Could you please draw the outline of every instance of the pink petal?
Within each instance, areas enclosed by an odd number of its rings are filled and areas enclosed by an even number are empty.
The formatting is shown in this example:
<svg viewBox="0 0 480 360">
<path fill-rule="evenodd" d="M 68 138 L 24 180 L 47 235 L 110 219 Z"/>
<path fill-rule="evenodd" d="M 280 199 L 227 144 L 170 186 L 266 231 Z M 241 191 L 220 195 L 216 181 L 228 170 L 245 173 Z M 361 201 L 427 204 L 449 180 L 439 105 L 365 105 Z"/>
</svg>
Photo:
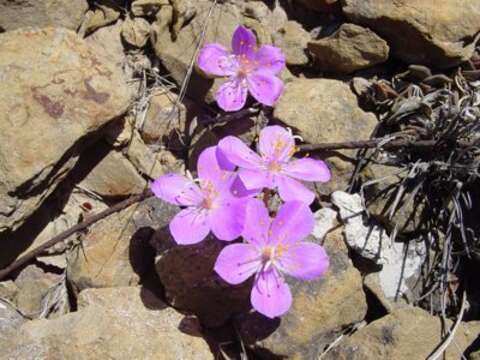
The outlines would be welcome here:
<svg viewBox="0 0 480 360">
<path fill-rule="evenodd" d="M 248 89 L 253 97 L 259 102 L 263 104 L 268 106 L 272 106 L 282 94 L 284 86 L 283 81 L 267 71 L 257 71 L 247 76 Z"/>
<path fill-rule="evenodd" d="M 247 189 L 252 190 L 265 188 L 274 189 L 275 179 L 273 174 L 265 170 L 240 169 L 238 172 L 239 177 Z"/>
<path fill-rule="evenodd" d="M 199 67 L 204 73 L 208 75 L 219 76 L 230 76 L 236 73 L 238 65 L 234 57 L 228 52 L 226 48 L 219 44 L 208 44 L 202 48 L 199 54 L 197 62 Z"/>
<path fill-rule="evenodd" d="M 256 49 L 257 44 L 255 35 L 252 31 L 247 28 L 243 26 L 238 26 L 233 35 L 232 40 L 232 45 L 233 53 L 237 55 L 244 55 L 245 57 L 253 59 Z"/>
<path fill-rule="evenodd" d="M 225 111 L 237 111 L 243 108 L 246 102 L 248 91 L 247 87 L 244 80 L 239 79 L 235 78 L 231 78 L 221 85 L 215 95 L 215 98 L 220 108 L 221 108 Z"/>
<path fill-rule="evenodd" d="M 198 209 L 194 208 L 188 208 L 179 212 L 171 221 L 169 227 L 171 233 L 174 239 L 178 244 L 185 245 L 194 244 L 200 242 L 208 235 L 210 228 L 207 219 L 206 212 L 202 212 Z"/>
<path fill-rule="evenodd" d="M 268 234 L 270 227 L 271 220 L 269 216 L 268 211 L 263 202 L 257 199 L 251 199 L 248 203 L 246 209 L 244 226 L 242 235 L 245 240 L 250 243 L 258 245 L 259 247 L 264 245 L 268 243 Z"/>
<path fill-rule="evenodd" d="M 166 174 L 155 180 L 150 186 L 153 193 L 159 198 L 174 205 L 185 206 L 191 206 L 200 204 L 203 200 L 203 196 L 198 186 L 186 177 L 175 174 Z"/>
<path fill-rule="evenodd" d="M 218 164 L 221 169 L 224 170 L 233 172 L 235 170 L 236 166 L 236 165 L 229 161 L 228 159 L 222 150 L 217 146 L 216 147 L 216 155 Z"/>
<path fill-rule="evenodd" d="M 307 280 L 311 280 L 320 276 L 326 272 L 329 266 L 329 258 L 323 247 L 314 243 L 300 242 L 287 247 L 282 254 L 279 260 L 279 267 L 282 271 L 291 276 Z"/>
<path fill-rule="evenodd" d="M 230 162 L 240 167 L 250 169 L 257 169 L 261 166 L 262 162 L 261 158 L 242 141 L 240 139 L 233 136 L 227 136 L 221 140 L 217 145 Z"/>
<path fill-rule="evenodd" d="M 230 189 L 232 194 L 236 197 L 240 198 L 245 197 L 250 197 L 255 196 L 262 190 L 260 189 L 247 189 L 245 185 L 239 176 L 237 175 L 232 184 Z"/>
<path fill-rule="evenodd" d="M 258 149 L 262 157 L 280 162 L 284 162 L 288 160 L 295 151 L 295 142 L 292 135 L 282 126 L 275 125 L 265 127 L 260 133 L 258 145 Z"/>
<path fill-rule="evenodd" d="M 309 181 L 313 181 L 326 182 L 330 180 L 331 176 L 330 170 L 324 161 L 307 158 L 303 158 L 294 160 L 286 164 L 282 168 L 285 174 L 300 180 Z"/>
<path fill-rule="evenodd" d="M 293 200 L 301 201 L 308 205 L 314 201 L 315 197 L 315 193 L 306 188 L 303 184 L 298 181 L 293 179 L 286 176 L 277 176 L 277 184 L 280 197 L 285 201 L 295 201 Z"/>
<path fill-rule="evenodd" d="M 232 241 L 241 235 L 245 220 L 245 213 L 248 200 L 240 200 L 232 199 L 211 212 L 209 216 L 209 221 L 210 227 L 213 233 L 219 240 Z"/>
<path fill-rule="evenodd" d="M 241 283 L 257 272 L 261 265 L 261 260 L 260 255 L 255 247 L 250 244 L 233 244 L 225 247 L 219 254 L 215 264 L 214 269 L 220 277 L 230 284 L 235 285 Z"/>
<path fill-rule="evenodd" d="M 282 205 L 272 223 L 271 230 L 271 237 L 272 243 L 288 245 L 304 239 L 313 231 L 314 223 L 314 216 L 310 209 L 305 203 L 298 201 L 289 201 Z"/>
<path fill-rule="evenodd" d="M 205 149 L 199 156 L 197 163 L 197 171 L 199 179 L 209 180 L 215 185 L 219 185 L 220 183 L 224 183 L 230 179 L 234 176 L 232 172 L 226 171 L 221 168 L 217 159 L 217 146 L 213 146 Z"/>
<path fill-rule="evenodd" d="M 269 270 L 271 271 L 259 273 L 251 293 L 251 302 L 254 309 L 260 313 L 270 318 L 278 317 L 286 313 L 290 307 L 292 302 L 292 296 L 289 287 L 281 277 L 277 274 L 275 270 Z"/>
<path fill-rule="evenodd" d="M 274 75 L 279 74 L 285 67 L 286 59 L 285 61 L 285 56 L 280 48 L 268 45 L 264 45 L 259 49 L 255 55 L 255 59 L 258 63 L 258 67 L 259 69 L 271 72 Z"/>
</svg>

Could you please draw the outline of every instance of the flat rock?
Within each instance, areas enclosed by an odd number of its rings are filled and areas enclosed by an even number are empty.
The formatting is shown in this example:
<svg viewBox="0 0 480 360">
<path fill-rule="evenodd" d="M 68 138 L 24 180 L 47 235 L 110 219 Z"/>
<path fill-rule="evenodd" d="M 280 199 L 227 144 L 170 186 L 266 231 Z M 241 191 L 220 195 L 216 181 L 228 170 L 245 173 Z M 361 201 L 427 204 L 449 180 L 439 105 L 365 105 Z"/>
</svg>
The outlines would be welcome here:
<svg viewBox="0 0 480 360">
<path fill-rule="evenodd" d="M 335 230 L 327 235 L 324 245 L 330 258 L 330 268 L 324 277 L 318 280 L 310 281 L 300 281 L 292 279 L 288 279 L 293 294 L 293 303 L 288 313 L 281 318 L 270 320 L 256 313 L 245 314 L 237 318 L 237 328 L 243 341 L 251 346 L 260 353 L 266 352 L 279 357 L 291 359 L 317 359 L 327 345 L 337 337 L 339 331 L 352 324 L 362 321 L 365 316 L 367 309 L 366 297 L 363 291 L 360 273 L 353 266 L 348 256 L 348 252 L 344 242 L 341 230 Z M 312 241 L 319 243 L 317 238 Z"/>
<path fill-rule="evenodd" d="M 410 64 L 420 64 L 444 68 L 454 66 L 469 59 L 472 55 L 474 50 L 473 39 L 480 30 L 480 2 L 476 0 L 453 0 L 447 1 L 425 0 L 420 1 L 416 0 L 391 1 L 377 0 L 343 0 L 343 13 L 351 22 L 369 27 L 388 42 L 394 56 Z"/>
<path fill-rule="evenodd" d="M 286 84 L 284 93 L 274 108 L 274 117 L 290 127 L 308 143 L 338 142 L 351 141 L 369 138 L 377 123 L 376 117 L 371 113 L 364 112 L 359 106 L 356 97 L 347 84 L 340 81 L 327 79 L 296 79 Z M 355 162 L 354 151 L 331 151 L 317 155 L 326 160 L 332 171 L 332 178 L 330 182 L 318 185 L 317 191 L 322 194 L 328 194 L 332 191 L 346 188 L 352 174 Z"/>
<path fill-rule="evenodd" d="M 432 316 L 427 312 L 414 306 L 400 309 L 369 324 L 349 337 L 340 342 L 325 358 L 339 360 L 396 359 L 426 359 L 442 341 L 442 323 L 440 318 Z M 462 323 L 456 332 L 453 340 L 447 348 L 445 356 L 446 359 L 459 359 L 468 346 L 476 339 L 480 330 L 480 322 L 475 322 Z M 448 321 L 444 326 L 448 329 L 452 327 L 452 322 Z"/>
<path fill-rule="evenodd" d="M 90 228 L 88 233 L 81 238 L 82 244 L 71 251 L 67 259 L 67 278 L 75 293 L 79 293 L 82 289 L 137 285 L 143 275 L 149 267 L 153 267 L 154 254 L 149 245 L 150 238 L 154 232 L 154 228 L 164 226 L 168 224 L 175 209 L 171 206 L 155 198 L 150 198 L 138 205 L 133 205 L 123 211 L 116 213 L 97 223 Z"/>
<path fill-rule="evenodd" d="M 21 0 L 23 1 L 0 0 L 0 27 L 7 31 L 28 27 L 44 27 L 48 26 L 59 27 L 76 30 L 80 25 L 84 15 L 88 9 L 89 5 L 87 0 L 77 0 L 73 1 L 69 0 Z"/>
<path fill-rule="evenodd" d="M 35 320 L 24 324 L 15 335 L 2 348 L 1 359 L 80 359 L 159 359 L 171 360 L 184 359 L 213 359 L 207 343 L 201 336 L 191 336 L 179 330 L 183 316 L 165 305 L 149 291 L 138 287 L 121 287 L 110 289 L 98 289 L 86 290 L 82 293 L 79 311 L 67 314 L 54 320 Z"/>
<path fill-rule="evenodd" d="M 300 66 L 308 64 L 309 58 L 306 52 L 307 44 L 311 39 L 310 34 L 303 28 L 301 24 L 295 21 L 288 21 L 278 32 L 273 34 L 274 44 L 276 46 L 282 48 L 285 54 L 287 65 Z"/>
<path fill-rule="evenodd" d="M 123 74 L 112 64 L 98 58 L 94 50 L 72 32 L 64 29 L 47 28 L 42 30 L 22 31 L 10 31 L 0 35 L 0 79 L 3 85 L 0 89 L 0 111 L 3 115 L 0 120 L 0 231 L 16 229 L 42 202 L 45 197 L 50 194 L 76 163 L 79 154 L 105 124 L 117 118 L 125 112 L 130 102 L 128 90 Z"/>
<path fill-rule="evenodd" d="M 385 62 L 388 58 L 389 54 L 389 48 L 387 42 L 385 41 L 369 29 L 357 25 L 345 23 L 341 25 L 339 29 L 332 35 L 318 40 L 310 41 L 307 46 L 316 61 L 316 67 L 320 70 L 333 73 L 347 74 Z"/>
</svg>

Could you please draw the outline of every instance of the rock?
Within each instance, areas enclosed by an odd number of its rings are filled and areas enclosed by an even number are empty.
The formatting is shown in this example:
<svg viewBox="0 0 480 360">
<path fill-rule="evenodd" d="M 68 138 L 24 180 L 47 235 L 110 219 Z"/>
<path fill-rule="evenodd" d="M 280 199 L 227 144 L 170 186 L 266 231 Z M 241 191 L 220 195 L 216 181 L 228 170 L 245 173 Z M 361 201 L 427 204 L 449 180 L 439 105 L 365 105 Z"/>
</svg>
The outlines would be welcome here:
<svg viewBox="0 0 480 360">
<path fill-rule="evenodd" d="M 270 320 L 255 313 L 240 316 L 237 320 L 237 327 L 242 341 L 252 346 L 261 353 L 265 351 L 273 356 L 291 359 L 317 359 L 326 345 L 330 343 L 338 336 L 338 332 L 348 326 L 363 320 L 367 310 L 366 298 L 362 288 L 360 273 L 354 268 L 351 262 L 340 230 L 335 230 L 327 235 L 325 242 L 326 250 L 330 258 L 330 268 L 324 277 L 319 280 L 309 282 L 289 279 L 293 297 L 293 303 L 288 313 L 280 319 Z"/>
<path fill-rule="evenodd" d="M 315 58 L 317 68 L 322 71 L 336 73 L 347 74 L 385 62 L 388 58 L 389 54 L 389 49 L 388 44 L 371 30 L 354 24 L 342 24 L 335 33 L 328 37 L 308 42 L 308 48 Z"/>
<path fill-rule="evenodd" d="M 176 308 L 197 315 L 202 324 L 208 327 L 217 327 L 222 325 L 229 319 L 231 315 L 250 308 L 250 298 L 251 280 L 236 286 L 231 286 L 222 280 L 213 270 L 216 259 L 221 250 L 228 243 L 219 241 L 211 236 L 198 244 L 185 246 L 179 246 L 173 243 L 167 229 L 160 229 L 154 238 L 157 249 L 156 266 L 156 271 L 165 290 L 165 296 L 168 302 Z"/>
<path fill-rule="evenodd" d="M 195 8 L 197 13 L 195 17 L 177 32 L 170 33 L 170 29 L 174 16 L 174 9 L 168 6 L 163 6 L 157 14 L 157 20 L 152 27 L 152 44 L 156 54 L 167 71 L 178 84 L 182 84 L 195 53 L 196 48 L 204 27 L 205 17 L 212 5 L 211 1 L 202 0 L 196 2 Z M 240 6 L 228 3 L 218 3 L 212 11 L 211 17 L 215 22 L 215 26 L 208 26 L 204 37 L 202 37 L 204 43 L 220 43 L 230 49 L 232 35 L 237 26 L 244 24 L 255 30 L 259 36 L 268 33 L 256 19 L 244 18 Z M 200 75 L 200 69 L 193 72 L 188 84 L 188 92 L 191 97 L 200 100 L 214 101 L 213 95 L 224 79 L 210 80 Z M 271 39 L 267 39 L 270 44 Z"/>
<path fill-rule="evenodd" d="M 9 335 L 13 335 L 16 330 L 26 321 L 26 318 L 15 309 L 12 304 L 0 298 L 0 344 L 2 344 L 2 339 Z"/>
<path fill-rule="evenodd" d="M 324 12 L 330 12 L 337 8 L 339 5 L 339 1 L 337 0 L 297 0 L 298 2 L 302 4 L 307 8 L 315 11 Z"/>
<path fill-rule="evenodd" d="M 422 309 L 414 307 L 400 309 L 369 324 L 349 337 L 341 341 L 327 355 L 325 359 L 351 360 L 384 359 L 427 359 L 442 340 L 442 323 L 440 319 L 431 315 Z M 454 339 L 447 348 L 445 359 L 458 359 L 464 351 L 476 338 L 480 330 L 480 321 L 462 323 L 455 334 Z M 447 321 L 444 329 L 451 329 L 452 321 Z"/>
<path fill-rule="evenodd" d="M 129 195 L 141 193 L 146 188 L 146 182 L 138 173 L 133 165 L 120 153 L 115 151 L 111 151 L 98 163 L 80 184 L 80 186 L 104 198 L 119 197 L 124 197 Z"/>
<path fill-rule="evenodd" d="M 38 318 L 42 312 L 44 305 L 44 299 L 47 295 L 50 288 L 54 287 L 61 280 L 62 276 L 60 275 L 45 272 L 40 268 L 35 265 L 30 265 L 21 271 L 15 281 L 18 291 L 15 298 L 15 302 L 19 310 L 25 315 L 31 318 Z"/>
<path fill-rule="evenodd" d="M 281 48 L 284 52 L 286 57 L 286 62 L 288 65 L 301 66 L 308 64 L 309 58 L 306 53 L 307 45 L 311 38 L 309 33 L 296 21 L 288 21 L 277 33 L 273 34 L 274 45 Z"/>
<path fill-rule="evenodd" d="M 187 121 L 187 106 L 181 102 L 177 101 L 177 95 L 170 92 L 162 92 L 152 96 L 148 104 L 148 108 L 143 122 L 140 128 L 143 140 L 148 144 L 170 143 L 177 138 L 179 133 L 185 133 Z M 191 105 L 188 109 L 191 110 Z"/>
<path fill-rule="evenodd" d="M 322 208 L 314 213 L 315 223 L 314 228 L 312 234 L 315 238 L 321 241 L 326 235 L 329 232 L 338 225 L 337 216 L 337 212 L 330 208 Z"/>
<path fill-rule="evenodd" d="M 170 5 L 170 0 L 134 0 L 131 5 L 131 10 L 134 16 L 141 17 L 150 17 L 155 16 L 162 6 L 166 5 Z"/>
<path fill-rule="evenodd" d="M 373 0 L 369 1 L 357 0 L 342 0 L 344 14 L 351 22 L 369 27 L 383 38 L 387 40 L 392 50 L 392 55 L 409 64 L 420 64 L 444 68 L 451 67 L 469 59 L 472 55 L 474 50 L 474 37 L 480 30 L 480 23 L 478 19 L 480 15 L 480 3 L 476 0 L 456 0 L 440 2 L 433 0 L 418 1 L 414 0 L 393 1 Z"/>
<path fill-rule="evenodd" d="M 94 139 L 104 125 L 123 114 L 129 106 L 130 99 L 123 75 L 111 64 L 96 57 L 95 51 L 69 30 L 48 28 L 43 30 L 27 31 L 11 31 L 0 34 L 0 78 L 3 85 L 0 90 L 0 112 L 7 115 L 0 119 L 0 214 L 0 232 L 9 229 L 13 230 L 19 227 L 54 189 L 75 164 L 81 151 Z"/>
<path fill-rule="evenodd" d="M 141 277 L 149 267 L 153 266 L 153 251 L 149 245 L 149 241 L 156 227 L 162 227 L 168 224 L 176 208 L 152 197 L 138 205 L 133 205 L 123 211 L 116 213 L 92 226 L 87 234 L 82 237 L 82 245 L 70 251 L 67 260 L 67 278 L 76 294 L 87 288 L 94 288 L 137 285 Z"/>
<path fill-rule="evenodd" d="M 61 27 L 73 30 L 77 30 L 89 6 L 87 0 L 57 0 L 53 2 L 50 0 L 21 0 L 23 1 L 0 0 L 0 27 L 7 31 L 13 30 L 26 27 L 44 27 L 49 26 L 61 28 Z"/>
<path fill-rule="evenodd" d="M 276 105 L 274 111 L 274 117 L 293 129 L 308 143 L 335 142 L 350 141 L 369 138 L 377 123 L 375 116 L 360 109 L 356 97 L 352 92 L 347 84 L 336 80 L 324 79 L 296 79 L 286 84 L 284 93 Z M 353 172 L 355 162 L 354 151 L 343 150 L 327 152 L 318 155 L 328 162 L 332 172 L 332 181 L 317 186 L 317 191 L 321 194 L 328 194 L 332 191 L 345 189 Z"/>
<path fill-rule="evenodd" d="M 154 152 L 144 143 L 139 134 L 135 132 L 126 151 L 126 156 L 130 161 L 142 175 L 151 179 L 155 179 L 167 172 L 181 172 L 184 166 L 182 161 L 176 159 L 172 153 L 167 150 L 159 150 L 158 152 Z"/>
<path fill-rule="evenodd" d="M 365 200 L 368 212 L 384 225 L 391 231 L 395 230 L 397 233 L 402 235 L 415 232 L 421 229 L 424 224 L 422 215 L 425 209 L 425 201 L 421 198 L 419 199 L 411 195 L 409 188 L 416 185 L 404 181 L 406 174 L 402 169 L 392 166 L 388 166 L 371 162 L 365 167 L 360 174 L 360 178 L 363 184 Z M 403 184 L 406 190 L 404 195 L 399 198 L 398 204 L 394 212 L 390 215 L 391 208 L 395 201 L 400 184 Z"/>
<path fill-rule="evenodd" d="M 113 23 L 117 21 L 120 17 L 121 11 L 124 7 L 124 0 L 96 0 L 94 4 L 94 9 L 87 12 L 85 19 L 79 31 L 79 33 L 83 35 L 87 35 L 105 26 Z"/>
<path fill-rule="evenodd" d="M 2 359 L 23 359 L 27 360 L 40 359 L 106 359 L 156 359 L 160 356 L 165 360 L 188 359 L 213 359 L 207 343 L 202 337 L 188 335 L 179 330 L 183 316 L 165 305 L 149 291 L 134 287 L 84 290 L 79 301 L 80 310 L 52 320 L 35 320 L 24 324 L 6 346 L 2 347 Z"/>
<path fill-rule="evenodd" d="M 138 48 L 142 48 L 147 44 L 150 34 L 150 23 L 146 20 L 142 18 L 135 18 L 131 19 L 127 18 L 122 25 L 122 36 L 126 43 L 134 47 Z"/>
<path fill-rule="evenodd" d="M 18 292 L 18 288 L 16 284 L 11 280 L 6 281 L 0 282 L 0 299 L 6 300 L 13 303 L 15 302 L 15 299 Z"/>
</svg>

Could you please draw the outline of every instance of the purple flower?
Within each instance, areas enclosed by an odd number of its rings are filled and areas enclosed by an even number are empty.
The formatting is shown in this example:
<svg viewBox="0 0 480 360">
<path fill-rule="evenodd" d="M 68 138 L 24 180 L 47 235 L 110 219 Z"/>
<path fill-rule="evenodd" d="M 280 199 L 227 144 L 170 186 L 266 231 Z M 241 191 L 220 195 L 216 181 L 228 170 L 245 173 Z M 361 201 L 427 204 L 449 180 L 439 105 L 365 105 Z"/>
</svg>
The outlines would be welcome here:
<svg viewBox="0 0 480 360">
<path fill-rule="evenodd" d="M 226 137 L 219 142 L 218 147 L 228 160 L 239 167 L 239 177 L 247 189 L 255 189 L 264 188 L 277 189 L 281 198 L 285 201 L 299 200 L 311 205 L 316 195 L 297 180 L 327 182 L 331 176 L 328 166 L 322 161 L 309 158 L 293 159 L 291 158 L 295 151 L 295 140 L 291 133 L 281 126 L 268 126 L 261 131 L 257 149 L 260 155 L 254 152 L 238 138 L 231 136 Z"/>
<path fill-rule="evenodd" d="M 151 184 L 151 189 L 157 197 L 169 203 L 184 207 L 172 220 L 169 225 L 170 232 L 177 243 L 182 244 L 192 244 L 197 243 L 204 239 L 211 230 L 218 239 L 230 241 L 240 236 L 243 226 L 245 209 L 248 199 L 247 197 L 237 197 L 236 195 L 243 195 L 242 185 L 233 172 L 222 170 L 229 167 L 233 170 L 231 165 L 222 163 L 222 168 L 218 163 L 216 146 L 205 149 L 200 155 L 197 164 L 197 170 L 199 178 L 197 182 L 176 174 L 168 174 L 160 177 Z"/>
<path fill-rule="evenodd" d="M 255 274 L 254 284 L 251 294 L 251 302 L 254 309 L 268 317 L 273 318 L 281 315 L 288 311 L 292 301 L 292 296 L 289 288 L 282 274 L 286 274 L 301 279 L 310 280 L 321 276 L 327 269 L 329 265 L 329 259 L 323 247 L 317 244 L 301 241 L 313 231 L 314 221 L 313 215 L 307 205 L 301 202 L 295 201 L 285 203 L 280 209 L 276 218 L 272 221 L 264 204 L 258 200 L 253 199 L 247 204 L 245 224 L 242 235 L 247 243 L 238 243 L 226 246 L 218 256 L 214 270 L 227 282 L 234 285 L 243 282 Z"/>
<path fill-rule="evenodd" d="M 260 103 L 270 106 L 279 98 L 283 90 L 283 82 L 275 76 L 280 73 L 285 66 L 285 57 L 280 48 L 267 45 L 257 48 L 256 38 L 253 32 L 242 26 L 238 26 L 232 37 L 232 53 L 220 44 L 207 44 L 201 51 L 198 58 L 198 65 L 201 70 L 208 75 L 218 77 L 228 77 L 227 81 L 220 87 L 215 96 L 218 104 L 224 111 L 237 111 L 244 107 L 248 92 Z"/>
</svg>

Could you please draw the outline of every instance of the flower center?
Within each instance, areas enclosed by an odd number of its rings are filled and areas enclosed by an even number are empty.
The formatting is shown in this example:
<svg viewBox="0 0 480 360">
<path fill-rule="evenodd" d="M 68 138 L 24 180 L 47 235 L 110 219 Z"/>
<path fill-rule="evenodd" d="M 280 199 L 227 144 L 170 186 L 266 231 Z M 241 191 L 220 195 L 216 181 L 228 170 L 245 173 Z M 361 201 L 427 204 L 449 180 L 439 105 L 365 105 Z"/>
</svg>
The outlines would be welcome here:
<svg viewBox="0 0 480 360">
<path fill-rule="evenodd" d="M 218 195 L 218 193 L 215 188 L 213 184 L 209 181 L 207 181 L 202 187 L 202 188 L 204 195 L 204 199 L 201 206 L 205 209 L 209 210 L 214 208 L 216 206 L 215 201 Z"/>
<path fill-rule="evenodd" d="M 268 166 L 268 170 L 272 172 L 280 172 L 282 169 L 281 165 L 278 161 L 274 160 L 273 160 L 269 162 L 267 168 Z"/>
</svg>

